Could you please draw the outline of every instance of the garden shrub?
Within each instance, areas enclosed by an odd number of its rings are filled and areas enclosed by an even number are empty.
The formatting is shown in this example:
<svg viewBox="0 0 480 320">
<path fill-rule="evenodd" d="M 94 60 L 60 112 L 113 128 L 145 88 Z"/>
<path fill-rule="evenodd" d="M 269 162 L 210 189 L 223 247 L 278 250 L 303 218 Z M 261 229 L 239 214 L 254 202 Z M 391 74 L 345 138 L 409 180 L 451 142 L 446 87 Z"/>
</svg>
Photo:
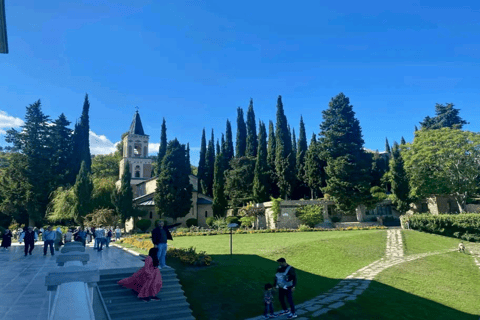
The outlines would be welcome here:
<svg viewBox="0 0 480 320">
<path fill-rule="evenodd" d="M 274 225 L 276 225 L 278 218 L 281 213 L 281 203 L 282 199 L 279 197 L 280 198 L 275 198 L 271 197 L 272 206 L 271 209 L 272 209 Z"/>
<path fill-rule="evenodd" d="M 304 232 L 308 231 L 312 231 L 312 228 L 307 225 L 303 224 L 301 224 L 300 226 L 299 224 L 298 230 Z"/>
<path fill-rule="evenodd" d="M 150 228 L 152 223 L 151 220 L 147 219 L 142 219 L 136 222 L 136 227 L 140 229 L 142 232 L 146 232 L 148 228 Z"/>
<path fill-rule="evenodd" d="M 189 228 L 193 226 L 198 226 L 198 220 L 194 218 L 191 218 L 187 220 L 186 223 L 187 227 Z"/>
<path fill-rule="evenodd" d="M 213 227 L 215 219 L 214 217 L 207 217 L 206 219 L 206 223 L 209 227 Z"/>
<path fill-rule="evenodd" d="M 223 229 L 227 228 L 227 224 L 228 224 L 225 218 L 223 217 L 217 217 L 214 222 L 213 225 L 218 229 Z"/>
<path fill-rule="evenodd" d="M 298 208 L 295 213 L 296 217 L 304 224 L 311 228 L 315 227 L 315 225 L 316 225 L 323 222 L 323 206 L 319 205 L 306 205 Z"/>
<path fill-rule="evenodd" d="M 409 228 L 429 233 L 437 234 L 450 237 L 460 238 L 467 241 L 480 241 L 480 214 L 468 214 L 441 214 L 437 215 L 425 214 L 405 215 L 401 217 L 403 224 L 407 221 L 409 222 Z"/>
<path fill-rule="evenodd" d="M 227 225 L 232 223 L 236 223 L 236 224 L 240 225 L 240 221 L 238 217 L 234 216 L 230 216 L 226 218 Z"/>
<path fill-rule="evenodd" d="M 169 248 L 167 251 L 167 256 L 179 259 L 182 263 L 191 265 L 196 266 L 207 266 L 211 264 L 212 260 L 211 256 L 207 255 L 205 251 L 201 251 L 197 253 L 194 247 L 187 248 L 189 249 L 183 248 Z"/>
<path fill-rule="evenodd" d="M 248 228 L 252 227 L 253 224 L 256 218 L 253 216 L 245 216 L 241 218 L 240 219 L 241 225 Z"/>
</svg>

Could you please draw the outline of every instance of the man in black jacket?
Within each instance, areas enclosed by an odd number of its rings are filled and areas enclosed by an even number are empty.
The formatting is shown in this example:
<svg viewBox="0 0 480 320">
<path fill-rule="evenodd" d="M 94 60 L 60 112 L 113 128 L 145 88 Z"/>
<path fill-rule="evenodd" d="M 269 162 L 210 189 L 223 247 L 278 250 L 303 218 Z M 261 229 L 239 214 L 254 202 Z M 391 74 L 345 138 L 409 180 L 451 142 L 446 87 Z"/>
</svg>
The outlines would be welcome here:
<svg viewBox="0 0 480 320">
<path fill-rule="evenodd" d="M 281 258 L 276 261 L 280 264 L 279 265 L 274 281 L 274 285 L 279 289 L 279 298 L 283 311 L 277 315 L 281 315 L 288 314 L 287 319 L 297 318 L 295 311 L 295 306 L 293 300 L 293 292 L 295 288 L 297 281 L 296 275 L 294 267 L 287 264 L 285 258 Z M 285 301 L 286 296 L 291 309 L 289 314 Z"/>
<path fill-rule="evenodd" d="M 180 225 L 181 223 L 174 224 L 169 226 L 165 225 L 164 220 L 159 220 L 155 229 L 152 230 L 152 241 L 155 248 L 158 248 L 158 258 L 160 263 L 159 268 L 169 268 L 166 264 L 165 260 L 167 249 L 167 240 L 173 240 L 172 236 L 169 229 Z"/>
</svg>

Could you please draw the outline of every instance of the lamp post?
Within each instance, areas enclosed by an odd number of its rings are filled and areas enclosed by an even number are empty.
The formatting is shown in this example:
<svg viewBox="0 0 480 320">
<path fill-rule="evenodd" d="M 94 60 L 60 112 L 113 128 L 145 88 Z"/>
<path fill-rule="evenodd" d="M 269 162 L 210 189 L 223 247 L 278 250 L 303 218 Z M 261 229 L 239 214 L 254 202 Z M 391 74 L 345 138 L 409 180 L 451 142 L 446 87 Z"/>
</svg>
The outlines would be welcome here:
<svg viewBox="0 0 480 320">
<path fill-rule="evenodd" d="M 227 225 L 230 230 L 230 255 L 232 255 L 232 244 L 233 244 L 232 240 L 233 230 L 239 227 L 239 225 L 235 223 L 231 223 Z"/>
</svg>

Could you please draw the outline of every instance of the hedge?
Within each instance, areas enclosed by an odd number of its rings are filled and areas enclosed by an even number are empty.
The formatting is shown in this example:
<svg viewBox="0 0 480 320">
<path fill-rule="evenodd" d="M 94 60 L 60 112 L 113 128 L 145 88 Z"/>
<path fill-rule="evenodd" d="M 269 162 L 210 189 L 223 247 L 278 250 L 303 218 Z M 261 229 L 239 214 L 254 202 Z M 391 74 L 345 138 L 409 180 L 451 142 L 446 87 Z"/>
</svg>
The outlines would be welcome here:
<svg viewBox="0 0 480 320">
<path fill-rule="evenodd" d="M 409 227 L 411 229 L 445 236 L 459 238 L 468 241 L 480 241 L 480 214 L 474 214 L 471 213 L 467 214 L 438 214 L 440 215 L 422 214 L 410 215 L 401 217 L 403 225 L 408 221 Z"/>
</svg>

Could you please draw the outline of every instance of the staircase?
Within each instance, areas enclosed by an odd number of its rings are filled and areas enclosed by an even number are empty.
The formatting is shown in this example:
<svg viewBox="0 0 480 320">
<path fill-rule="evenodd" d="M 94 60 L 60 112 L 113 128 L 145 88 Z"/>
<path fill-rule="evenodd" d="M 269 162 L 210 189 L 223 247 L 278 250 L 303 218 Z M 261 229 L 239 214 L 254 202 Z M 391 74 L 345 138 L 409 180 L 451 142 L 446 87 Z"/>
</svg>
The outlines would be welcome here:
<svg viewBox="0 0 480 320">
<path fill-rule="evenodd" d="M 145 302 L 137 298 L 135 294 L 131 290 L 118 285 L 116 281 L 129 277 L 140 268 L 126 268 L 124 269 L 119 269 L 101 270 L 100 279 L 98 286 L 111 320 L 152 320 L 156 319 L 169 320 L 195 320 L 189 305 L 187 301 L 174 269 L 169 268 L 161 270 L 163 283 L 162 288 L 158 296 L 162 301 L 153 301 Z"/>
</svg>

